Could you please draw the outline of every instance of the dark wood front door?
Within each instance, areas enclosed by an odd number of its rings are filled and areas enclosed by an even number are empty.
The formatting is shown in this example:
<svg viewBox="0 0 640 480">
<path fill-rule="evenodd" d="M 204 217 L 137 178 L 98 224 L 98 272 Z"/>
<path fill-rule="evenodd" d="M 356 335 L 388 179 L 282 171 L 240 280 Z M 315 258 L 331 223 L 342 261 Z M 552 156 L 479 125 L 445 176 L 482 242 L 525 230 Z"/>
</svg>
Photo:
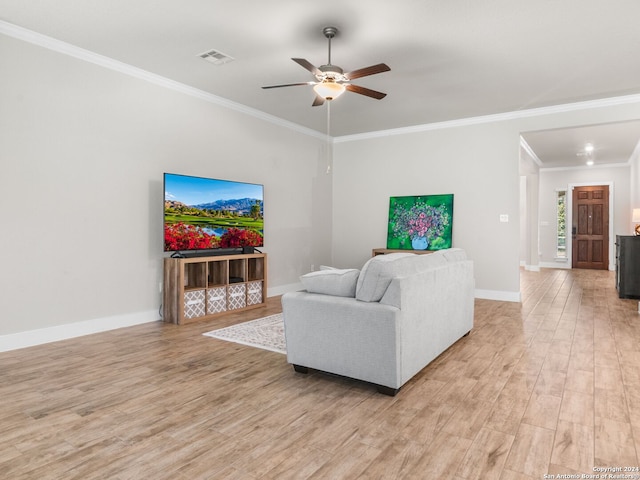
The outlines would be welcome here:
<svg viewBox="0 0 640 480">
<path fill-rule="evenodd" d="M 572 215 L 572 267 L 588 269 L 608 269 L 609 238 L 609 189 L 608 185 L 596 186 L 574 187 L 572 199 L 573 204 Z"/>
</svg>

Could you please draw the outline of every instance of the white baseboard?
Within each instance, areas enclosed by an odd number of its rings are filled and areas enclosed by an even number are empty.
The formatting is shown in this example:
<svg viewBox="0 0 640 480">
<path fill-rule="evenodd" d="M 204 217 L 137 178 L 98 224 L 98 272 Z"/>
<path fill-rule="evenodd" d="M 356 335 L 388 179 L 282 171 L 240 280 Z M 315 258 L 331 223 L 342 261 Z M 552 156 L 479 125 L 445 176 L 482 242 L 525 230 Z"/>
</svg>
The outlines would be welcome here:
<svg viewBox="0 0 640 480">
<path fill-rule="evenodd" d="M 539 266 L 543 268 L 562 269 L 572 269 L 571 264 L 570 264 L 566 262 L 541 262 Z"/>
<path fill-rule="evenodd" d="M 480 289 L 475 289 L 475 298 L 493 300 L 502 301 L 517 302 L 521 302 L 521 294 L 519 291 L 515 292 L 503 291 L 486 290 Z"/>
<path fill-rule="evenodd" d="M 150 322 L 159 321 L 159 315 L 157 310 L 126 314 L 84 321 L 27 331 L 4 335 L 0 335 L 0 352 L 4 352 L 82 336 Z"/>
<path fill-rule="evenodd" d="M 476 289 L 474 294 L 475 298 L 501 301 L 520 302 L 521 300 L 521 296 L 520 292 L 496 291 L 492 290 Z M 268 296 L 277 296 L 292 291 L 297 291 L 304 290 L 303 284 L 299 283 L 290 284 L 268 289 Z"/>
<path fill-rule="evenodd" d="M 541 262 L 539 266 L 543 268 L 562 269 L 572 269 L 572 268 L 571 264 L 568 264 L 564 262 Z M 615 264 L 611 264 L 607 267 L 609 271 L 615 271 Z"/>
<path fill-rule="evenodd" d="M 540 270 L 540 265 L 524 265 L 524 269 L 527 271 L 539 272 Z"/>
<path fill-rule="evenodd" d="M 270 287 L 266 290 L 268 290 L 267 297 L 282 295 L 285 293 L 295 291 L 304 290 L 303 284 L 299 282 L 297 283 L 288 284 L 275 287 Z"/>
<path fill-rule="evenodd" d="M 4 352 L 78 337 L 136 325 L 160 320 L 158 310 L 119 315 L 95 319 L 16 333 L 12 334 L 0 335 L 0 352 Z M 267 297 L 281 295 L 289 291 L 295 291 L 304 289 L 301 283 L 295 283 L 268 289 Z"/>
<path fill-rule="evenodd" d="M 149 311 L 114 316 L 84 321 L 4 335 L 0 335 L 0 352 L 4 352 L 78 337 L 136 325 L 160 320 L 158 312 L 153 310 Z M 520 292 L 510 292 L 475 289 L 475 298 L 503 301 L 520 302 Z M 268 296 L 277 296 L 292 291 L 297 291 L 305 289 L 300 282 L 268 289 Z"/>
<path fill-rule="evenodd" d="M 491 290 L 475 289 L 475 298 L 501 301 L 520 302 L 521 298 L 520 292 L 497 291 Z M 290 291 L 297 291 L 304 290 L 302 283 L 295 283 L 268 289 L 268 296 L 274 296 L 281 295 Z"/>
</svg>

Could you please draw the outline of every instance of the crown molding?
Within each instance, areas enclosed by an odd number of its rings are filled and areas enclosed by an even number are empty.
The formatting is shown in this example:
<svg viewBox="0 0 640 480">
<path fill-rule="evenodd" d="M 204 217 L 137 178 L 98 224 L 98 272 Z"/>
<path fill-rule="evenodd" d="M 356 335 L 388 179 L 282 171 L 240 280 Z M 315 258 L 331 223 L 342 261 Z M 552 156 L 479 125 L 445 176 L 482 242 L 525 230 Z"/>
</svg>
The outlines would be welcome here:
<svg viewBox="0 0 640 480">
<path fill-rule="evenodd" d="M 537 165 L 538 167 L 542 167 L 542 162 L 536 154 L 531 148 L 527 141 L 521 136 L 520 137 L 520 145 L 534 161 Z"/>
<path fill-rule="evenodd" d="M 76 46 L 4 21 L 0 20 L 0 33 L 84 61 L 166 88 L 260 119 L 270 123 L 327 141 L 327 135 L 297 124 L 212 94 L 204 91 L 133 66 Z"/>
<path fill-rule="evenodd" d="M 339 143 L 414 133 L 467 126 L 540 116 L 556 114 L 595 108 L 600 108 L 627 104 L 640 103 L 640 94 L 621 96 L 588 101 L 522 110 L 453 120 L 393 129 L 336 137 L 333 143 Z"/>
<path fill-rule="evenodd" d="M 562 171 L 579 170 L 602 169 L 630 167 L 630 162 L 624 163 L 618 163 L 602 164 L 589 166 L 583 165 L 567 167 L 541 167 L 539 172 L 553 172 Z"/>
<path fill-rule="evenodd" d="M 632 161 L 640 156 L 640 140 L 639 140 L 634 149 L 628 161 L 628 162 L 631 166 Z"/>
<path fill-rule="evenodd" d="M 0 20 L 0 33 L 33 44 L 137 78 L 238 112 L 246 114 L 265 121 L 331 143 L 341 143 L 376 138 L 489 123 L 596 108 L 606 107 L 640 102 L 640 94 L 616 97 L 508 112 L 398 128 L 336 137 L 332 137 L 320 132 L 209 93 L 204 91 L 96 53 L 4 21 Z"/>
</svg>

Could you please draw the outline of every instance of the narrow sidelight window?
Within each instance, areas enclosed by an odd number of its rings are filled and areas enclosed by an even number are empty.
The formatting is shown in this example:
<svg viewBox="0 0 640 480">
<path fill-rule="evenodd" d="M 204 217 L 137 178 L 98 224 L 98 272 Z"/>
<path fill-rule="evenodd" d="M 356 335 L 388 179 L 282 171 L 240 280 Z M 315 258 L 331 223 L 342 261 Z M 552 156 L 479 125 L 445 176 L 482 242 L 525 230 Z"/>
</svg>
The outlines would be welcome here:
<svg viewBox="0 0 640 480">
<path fill-rule="evenodd" d="M 557 225 L 556 258 L 566 259 L 566 190 L 558 190 L 556 193 L 557 221 Z"/>
</svg>

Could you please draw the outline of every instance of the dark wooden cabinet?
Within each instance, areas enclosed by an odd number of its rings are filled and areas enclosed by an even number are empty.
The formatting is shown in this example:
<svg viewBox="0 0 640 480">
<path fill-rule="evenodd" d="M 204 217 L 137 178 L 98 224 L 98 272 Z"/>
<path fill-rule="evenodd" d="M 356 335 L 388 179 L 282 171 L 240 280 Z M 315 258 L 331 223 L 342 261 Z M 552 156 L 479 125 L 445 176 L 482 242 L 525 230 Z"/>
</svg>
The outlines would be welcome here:
<svg viewBox="0 0 640 480">
<path fill-rule="evenodd" d="M 622 236 L 618 235 L 616 238 L 616 288 L 620 298 L 627 298 L 640 299 L 640 236 Z"/>
</svg>

